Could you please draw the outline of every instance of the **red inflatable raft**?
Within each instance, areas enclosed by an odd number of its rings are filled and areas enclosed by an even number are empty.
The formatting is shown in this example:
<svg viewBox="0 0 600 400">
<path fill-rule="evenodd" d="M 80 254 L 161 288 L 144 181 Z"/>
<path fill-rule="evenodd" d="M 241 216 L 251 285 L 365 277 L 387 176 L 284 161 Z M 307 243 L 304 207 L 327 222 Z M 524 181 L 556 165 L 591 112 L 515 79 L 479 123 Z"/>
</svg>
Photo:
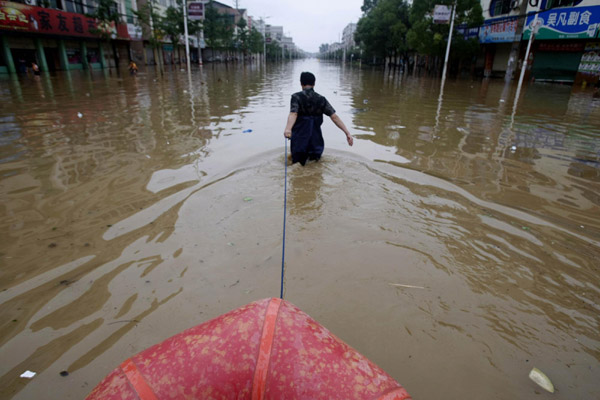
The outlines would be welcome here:
<svg viewBox="0 0 600 400">
<path fill-rule="evenodd" d="M 380 368 L 336 337 L 306 314 L 288 302 L 274 298 L 261 300 L 239 308 L 210 321 L 189 329 L 128 359 L 112 372 L 88 395 L 87 399 L 276 399 L 370 399 L 401 400 L 411 398 L 399 384 Z"/>
</svg>

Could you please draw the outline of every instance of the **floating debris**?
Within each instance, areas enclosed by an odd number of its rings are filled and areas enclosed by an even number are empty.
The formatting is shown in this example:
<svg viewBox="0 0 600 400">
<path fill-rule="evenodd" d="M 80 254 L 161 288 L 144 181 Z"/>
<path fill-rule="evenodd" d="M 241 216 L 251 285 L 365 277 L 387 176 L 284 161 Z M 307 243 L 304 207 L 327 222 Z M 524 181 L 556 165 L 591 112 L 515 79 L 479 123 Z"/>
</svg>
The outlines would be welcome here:
<svg viewBox="0 0 600 400">
<path fill-rule="evenodd" d="M 251 133 L 252 131 L 252 129 L 247 129 L 243 131 L 241 132 L 243 133 Z"/>
<path fill-rule="evenodd" d="M 60 372 L 60 376 L 61 376 L 65 377 L 69 375 L 69 372 L 65 370 L 64 370 Z"/>
<path fill-rule="evenodd" d="M 245 202 L 249 202 L 253 200 L 251 197 L 246 197 L 243 199 Z"/>
<path fill-rule="evenodd" d="M 83 116 L 84 115 L 80 112 L 77 113 L 78 118 L 82 118 Z"/>
<path fill-rule="evenodd" d="M 539 369 L 534 367 L 529 374 L 529 378 L 544 389 L 553 394 L 555 390 L 553 385 L 549 378 Z"/>
<path fill-rule="evenodd" d="M 36 374 L 36 372 L 31 371 L 27 370 L 19 376 L 22 378 L 30 379 L 33 378 Z"/>
<path fill-rule="evenodd" d="M 402 284 L 393 283 L 389 283 L 390 286 L 397 287 L 409 288 L 422 289 L 426 289 L 425 287 L 419 286 L 410 285 Z"/>
</svg>

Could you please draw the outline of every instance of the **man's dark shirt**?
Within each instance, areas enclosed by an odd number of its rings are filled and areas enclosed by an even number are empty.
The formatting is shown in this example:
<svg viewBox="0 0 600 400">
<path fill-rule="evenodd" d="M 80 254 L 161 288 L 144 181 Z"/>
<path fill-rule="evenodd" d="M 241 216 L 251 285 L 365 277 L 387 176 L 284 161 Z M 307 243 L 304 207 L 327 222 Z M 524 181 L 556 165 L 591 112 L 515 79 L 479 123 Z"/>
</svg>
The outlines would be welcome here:
<svg viewBox="0 0 600 400">
<path fill-rule="evenodd" d="M 333 115 L 335 111 L 326 98 L 315 92 L 313 88 L 310 88 L 293 94 L 291 98 L 291 105 L 290 112 L 298 113 L 299 116 L 322 116 L 322 114 L 329 116 Z"/>
<path fill-rule="evenodd" d="M 291 98 L 291 105 L 290 112 L 298 114 L 296 121 L 292 129 L 291 147 L 292 157 L 292 162 L 300 162 L 303 166 L 308 159 L 315 160 L 319 160 L 324 149 L 324 142 L 320 126 L 323 121 L 323 114 L 331 116 L 336 112 L 325 98 L 317 93 L 311 88 L 293 94 Z"/>
</svg>

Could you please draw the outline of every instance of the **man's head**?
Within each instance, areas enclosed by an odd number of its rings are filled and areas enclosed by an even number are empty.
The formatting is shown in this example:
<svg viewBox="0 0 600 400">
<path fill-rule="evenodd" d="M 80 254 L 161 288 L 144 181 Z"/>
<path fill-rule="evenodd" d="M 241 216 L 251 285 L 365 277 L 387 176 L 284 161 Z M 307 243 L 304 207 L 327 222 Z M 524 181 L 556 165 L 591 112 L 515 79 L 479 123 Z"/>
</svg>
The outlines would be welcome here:
<svg viewBox="0 0 600 400">
<path fill-rule="evenodd" d="M 301 86 L 314 86 L 316 78 L 315 78 L 314 74 L 313 74 L 309 72 L 302 72 L 300 76 L 300 80 Z"/>
</svg>

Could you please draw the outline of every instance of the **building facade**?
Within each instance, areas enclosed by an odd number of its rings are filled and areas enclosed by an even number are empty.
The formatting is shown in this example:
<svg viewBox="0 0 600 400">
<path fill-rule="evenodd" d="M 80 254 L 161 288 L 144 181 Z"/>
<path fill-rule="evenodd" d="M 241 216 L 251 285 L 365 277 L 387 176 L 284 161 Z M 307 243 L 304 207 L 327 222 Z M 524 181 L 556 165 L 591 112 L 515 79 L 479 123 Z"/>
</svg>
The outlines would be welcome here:
<svg viewBox="0 0 600 400">
<path fill-rule="evenodd" d="M 507 68 L 513 42 L 520 41 L 520 50 L 518 66 L 522 65 L 528 41 L 532 31 L 536 29 L 528 61 L 526 78 L 541 81 L 573 82 L 583 80 L 593 83 L 598 81 L 600 73 L 600 5 L 598 0 L 536 0 L 532 1 L 504 0 L 481 0 L 485 21 L 479 32 L 479 39 L 483 49 L 482 67 L 485 76 L 503 76 Z M 519 17 L 522 13 L 527 15 L 526 20 L 519 24 Z"/>
<path fill-rule="evenodd" d="M 134 12 L 137 6 L 130 0 L 122 0 L 114 6 L 120 17 L 120 22 L 116 24 L 100 24 L 93 18 L 86 16 L 94 13 L 96 6 L 95 1 L 46 0 L 28 0 L 27 4 L 0 0 L 0 37 L 2 48 L 0 60 L 0 73 L 23 73 L 35 63 L 42 72 L 46 71 L 105 68 L 128 64 L 131 54 L 131 42 L 140 35 L 134 23 Z"/>
<path fill-rule="evenodd" d="M 344 49 L 348 50 L 356 46 L 356 44 L 354 40 L 354 35 L 356 31 L 357 24 L 355 23 L 350 23 L 344 28 L 342 36 L 342 42 Z"/>
</svg>

